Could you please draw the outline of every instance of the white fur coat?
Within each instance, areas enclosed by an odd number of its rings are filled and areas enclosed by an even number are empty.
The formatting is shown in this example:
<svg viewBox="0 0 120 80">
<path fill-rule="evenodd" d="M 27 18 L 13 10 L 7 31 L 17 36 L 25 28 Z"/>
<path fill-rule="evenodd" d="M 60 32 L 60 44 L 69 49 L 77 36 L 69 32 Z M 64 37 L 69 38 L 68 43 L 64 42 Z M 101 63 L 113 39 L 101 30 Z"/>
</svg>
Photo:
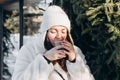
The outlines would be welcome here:
<svg viewBox="0 0 120 80">
<path fill-rule="evenodd" d="M 47 62 L 42 55 L 43 55 L 45 51 L 44 47 L 40 47 L 44 44 L 40 43 L 42 44 L 39 43 L 42 42 L 42 38 L 37 39 L 32 41 L 31 39 L 30 43 L 24 45 L 19 52 L 18 57 L 17 55 L 16 62 L 14 72 L 12 78 L 12 80 L 63 80 L 55 70 L 55 69 L 63 76 L 65 80 L 94 80 L 93 76 L 92 75 L 89 70 L 89 68 L 86 64 L 86 62 L 84 56 L 81 51 L 78 47 L 74 46 L 76 53 L 76 62 L 74 63 L 72 63 L 68 61 L 67 62 L 66 64 L 68 69 L 68 73 L 64 72 L 58 64 L 57 64 L 53 66 L 53 64 L 52 63 L 48 64 Z M 70 76 L 70 78 L 68 77 Z M 69 76 L 68 75 L 69 73 Z"/>
</svg>

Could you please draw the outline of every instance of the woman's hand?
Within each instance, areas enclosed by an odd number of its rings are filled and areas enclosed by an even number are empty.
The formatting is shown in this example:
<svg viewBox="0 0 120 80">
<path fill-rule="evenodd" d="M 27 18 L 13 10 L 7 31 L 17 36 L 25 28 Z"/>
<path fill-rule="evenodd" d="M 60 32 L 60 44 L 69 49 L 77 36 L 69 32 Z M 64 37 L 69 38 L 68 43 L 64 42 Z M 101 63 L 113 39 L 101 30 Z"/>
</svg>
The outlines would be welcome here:
<svg viewBox="0 0 120 80">
<path fill-rule="evenodd" d="M 62 47 L 62 45 L 58 45 L 60 46 L 57 46 L 47 51 L 44 55 L 49 61 L 53 61 L 64 58 L 66 57 L 66 53 L 65 55 L 64 50 L 60 50 Z"/>
<path fill-rule="evenodd" d="M 68 60 L 71 61 L 75 60 L 76 56 L 74 48 L 72 44 L 66 41 L 64 41 L 60 44 L 62 44 L 62 48 L 67 49 L 62 52 L 66 54 L 68 55 Z"/>
</svg>

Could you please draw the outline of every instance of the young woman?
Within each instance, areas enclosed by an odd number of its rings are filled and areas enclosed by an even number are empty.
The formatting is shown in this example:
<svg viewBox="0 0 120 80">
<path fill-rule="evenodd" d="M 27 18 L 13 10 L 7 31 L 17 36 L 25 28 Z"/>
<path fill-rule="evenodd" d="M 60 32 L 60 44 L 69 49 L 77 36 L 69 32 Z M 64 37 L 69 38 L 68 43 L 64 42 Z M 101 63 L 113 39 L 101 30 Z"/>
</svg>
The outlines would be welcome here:
<svg viewBox="0 0 120 80">
<path fill-rule="evenodd" d="M 12 78 L 12 80 L 94 80 L 93 76 L 92 75 L 89 70 L 89 68 L 86 64 L 86 62 L 84 56 L 79 48 L 74 45 L 70 32 L 70 21 L 68 18 L 68 17 L 64 11 L 59 7 L 54 5 L 55 6 L 50 6 L 45 12 L 43 16 L 43 19 L 41 24 L 40 31 L 41 32 L 37 39 L 32 41 L 21 48 L 17 57 L 14 71 Z"/>
</svg>

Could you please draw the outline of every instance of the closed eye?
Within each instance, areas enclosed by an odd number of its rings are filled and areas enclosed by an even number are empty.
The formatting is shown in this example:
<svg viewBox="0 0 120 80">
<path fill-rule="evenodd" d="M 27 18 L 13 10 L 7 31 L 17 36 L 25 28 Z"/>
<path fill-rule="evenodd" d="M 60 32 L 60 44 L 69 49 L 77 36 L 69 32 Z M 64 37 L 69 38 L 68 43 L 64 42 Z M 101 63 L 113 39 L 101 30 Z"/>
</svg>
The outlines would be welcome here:
<svg viewBox="0 0 120 80">
<path fill-rule="evenodd" d="M 66 28 L 65 30 L 64 28 L 62 31 L 63 34 L 66 34 L 67 32 Z"/>
<path fill-rule="evenodd" d="M 55 30 L 49 30 L 49 32 L 54 33 L 58 32 Z"/>
</svg>

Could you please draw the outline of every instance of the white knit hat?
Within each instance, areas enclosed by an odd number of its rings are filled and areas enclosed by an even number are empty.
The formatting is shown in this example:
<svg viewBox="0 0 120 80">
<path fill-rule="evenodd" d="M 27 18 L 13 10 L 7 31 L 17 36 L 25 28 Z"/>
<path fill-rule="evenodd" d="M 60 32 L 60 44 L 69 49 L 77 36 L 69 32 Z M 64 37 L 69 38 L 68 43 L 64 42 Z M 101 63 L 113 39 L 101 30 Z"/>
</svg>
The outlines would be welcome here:
<svg viewBox="0 0 120 80">
<path fill-rule="evenodd" d="M 66 13 L 58 6 L 53 5 L 53 6 L 48 7 L 46 11 L 44 12 L 41 25 L 40 30 L 40 32 L 42 32 L 46 31 L 52 27 L 52 26 L 59 25 L 65 26 L 69 31 L 70 33 L 70 21 Z"/>
</svg>

